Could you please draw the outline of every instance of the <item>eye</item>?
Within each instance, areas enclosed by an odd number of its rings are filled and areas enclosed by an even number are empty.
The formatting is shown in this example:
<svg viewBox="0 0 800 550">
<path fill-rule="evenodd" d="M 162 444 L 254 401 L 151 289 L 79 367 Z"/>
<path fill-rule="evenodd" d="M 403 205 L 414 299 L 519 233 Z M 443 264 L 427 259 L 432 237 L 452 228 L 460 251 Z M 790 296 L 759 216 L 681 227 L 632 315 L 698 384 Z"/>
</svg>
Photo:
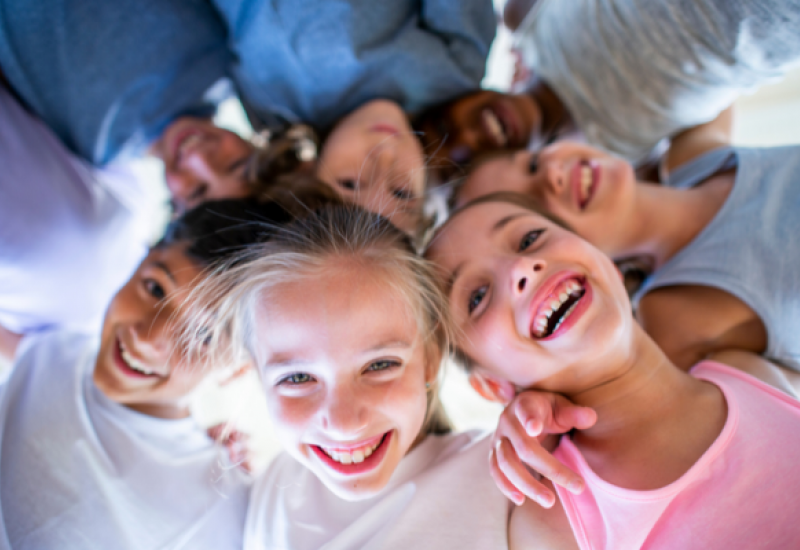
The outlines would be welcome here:
<svg viewBox="0 0 800 550">
<path fill-rule="evenodd" d="M 471 293 L 468 302 L 468 311 L 470 314 L 479 306 L 486 294 L 488 288 L 487 286 L 483 286 Z"/>
<path fill-rule="evenodd" d="M 531 174 L 535 174 L 538 170 L 539 166 L 538 165 L 538 154 L 532 154 L 529 159 L 528 164 L 528 172 Z"/>
<path fill-rule="evenodd" d="M 355 190 L 357 186 L 357 184 L 355 180 L 350 179 L 347 179 L 343 180 L 338 180 L 337 183 L 343 188 L 349 190 Z"/>
<path fill-rule="evenodd" d="M 529 232 L 524 235 L 520 242 L 519 247 L 520 252 L 524 251 L 537 241 L 539 237 L 545 230 L 534 230 Z"/>
<path fill-rule="evenodd" d="M 392 189 L 392 193 L 396 198 L 407 201 L 412 199 L 413 197 L 410 190 L 402 188 Z"/>
<path fill-rule="evenodd" d="M 299 385 L 307 383 L 313 380 L 309 374 L 305 373 L 294 373 L 290 375 L 283 378 L 278 381 L 278 385 Z"/>
<path fill-rule="evenodd" d="M 396 361 L 390 360 L 379 360 L 370 364 L 366 370 L 369 371 L 383 371 L 400 365 L 400 363 Z"/>
<path fill-rule="evenodd" d="M 147 293 L 157 300 L 163 300 L 166 296 L 166 292 L 162 286 L 156 281 L 148 278 L 143 281 L 144 287 Z"/>
</svg>

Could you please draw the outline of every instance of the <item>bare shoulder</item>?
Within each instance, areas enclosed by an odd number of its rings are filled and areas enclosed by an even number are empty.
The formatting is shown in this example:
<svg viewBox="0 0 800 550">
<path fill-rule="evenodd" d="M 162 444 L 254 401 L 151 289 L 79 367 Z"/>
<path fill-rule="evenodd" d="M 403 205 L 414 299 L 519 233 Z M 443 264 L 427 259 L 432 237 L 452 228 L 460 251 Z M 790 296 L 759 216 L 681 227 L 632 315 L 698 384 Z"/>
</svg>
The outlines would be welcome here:
<svg viewBox="0 0 800 550">
<path fill-rule="evenodd" d="M 528 499 L 522 506 L 516 508 L 512 511 L 509 526 L 509 550 L 571 550 L 579 548 L 571 528 L 569 521 L 559 498 L 557 497 L 554 506 L 549 509 L 544 508 Z M 542 480 L 555 493 L 553 486 L 548 480 Z"/>
<path fill-rule="evenodd" d="M 663 168 L 667 173 L 711 150 L 726 146 L 731 144 L 733 121 L 733 106 L 729 106 L 710 122 L 687 129 L 672 137 L 669 149 L 666 154 Z"/>
<path fill-rule="evenodd" d="M 737 298 L 722 290 L 700 285 L 681 285 L 655 289 L 641 299 L 637 312 L 637 318 L 644 329 L 678 367 L 687 370 L 713 352 L 728 349 L 737 349 L 758 353 L 763 352 L 766 347 L 767 337 L 763 323 L 753 310 Z"/>
</svg>

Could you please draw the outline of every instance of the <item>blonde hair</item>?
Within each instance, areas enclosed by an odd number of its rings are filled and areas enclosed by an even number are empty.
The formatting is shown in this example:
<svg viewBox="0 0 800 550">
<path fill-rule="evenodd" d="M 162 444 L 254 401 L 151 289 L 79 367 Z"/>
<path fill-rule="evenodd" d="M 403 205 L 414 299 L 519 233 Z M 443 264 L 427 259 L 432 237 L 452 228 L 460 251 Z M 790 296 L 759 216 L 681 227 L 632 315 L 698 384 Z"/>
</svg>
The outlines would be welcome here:
<svg viewBox="0 0 800 550">
<path fill-rule="evenodd" d="M 408 304 L 424 346 L 428 367 L 436 372 L 427 391 L 428 401 L 426 419 L 421 433 L 445 433 L 451 430 L 451 424 L 438 398 L 438 388 L 442 363 L 450 344 L 451 327 L 446 299 L 439 289 L 432 266 L 417 254 L 408 236 L 382 217 L 353 205 L 325 205 L 305 217 L 275 229 L 269 241 L 253 246 L 215 271 L 193 291 L 183 332 L 184 344 L 190 353 L 207 361 L 239 364 L 244 360 L 257 361 L 256 346 L 258 312 L 264 296 L 282 284 L 314 275 L 340 261 L 355 261 L 359 265 L 378 270 L 383 281 Z"/>
</svg>

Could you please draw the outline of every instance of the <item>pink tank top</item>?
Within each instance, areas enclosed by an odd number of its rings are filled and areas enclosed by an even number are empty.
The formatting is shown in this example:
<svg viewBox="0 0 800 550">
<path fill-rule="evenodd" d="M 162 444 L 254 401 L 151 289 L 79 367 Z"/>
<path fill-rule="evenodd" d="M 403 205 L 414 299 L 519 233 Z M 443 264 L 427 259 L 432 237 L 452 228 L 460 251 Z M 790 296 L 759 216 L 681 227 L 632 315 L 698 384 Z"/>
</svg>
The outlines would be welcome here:
<svg viewBox="0 0 800 550">
<path fill-rule="evenodd" d="M 604 481 L 593 472 L 571 440 L 563 438 L 554 455 L 585 478 L 587 487 L 583 494 L 576 496 L 556 486 L 580 548 L 589 550 L 668 549 L 779 549 L 800 548 L 800 469 L 796 466 L 800 458 L 800 403 L 771 387 L 740 371 L 716 362 L 705 361 L 696 365 L 691 372 L 694 377 L 714 383 L 722 390 L 728 406 L 728 417 L 720 435 L 701 457 L 682 477 L 666 487 L 649 491 L 637 491 L 620 488 Z"/>
</svg>

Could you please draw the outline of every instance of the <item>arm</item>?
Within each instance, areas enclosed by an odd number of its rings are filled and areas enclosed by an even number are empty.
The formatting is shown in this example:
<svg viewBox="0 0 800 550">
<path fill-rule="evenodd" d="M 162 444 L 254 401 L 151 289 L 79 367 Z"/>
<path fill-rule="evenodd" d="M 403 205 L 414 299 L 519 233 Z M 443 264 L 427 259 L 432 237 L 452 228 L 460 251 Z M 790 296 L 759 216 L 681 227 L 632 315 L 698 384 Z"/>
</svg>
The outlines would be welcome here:
<svg viewBox="0 0 800 550">
<path fill-rule="evenodd" d="M 709 151 L 731 144 L 733 117 L 733 106 L 731 105 L 710 122 L 685 130 L 672 138 L 669 148 L 665 155 L 663 166 L 664 170 L 663 175 Z"/>
<path fill-rule="evenodd" d="M 682 285 L 655 289 L 641 299 L 637 312 L 637 318 L 644 329 L 676 366 L 686 371 L 713 352 L 730 349 L 761 353 L 766 349 L 767 339 L 766 329 L 760 319 L 747 305 L 726 292 L 715 288 L 696 285 Z"/>
<path fill-rule="evenodd" d="M 798 400 L 798 390 L 800 386 L 800 374 L 772 362 L 759 355 L 749 352 L 738 350 L 725 350 L 709 354 L 707 358 L 739 369 L 789 395 Z"/>
<path fill-rule="evenodd" d="M 23 335 L 12 332 L 1 325 L 0 326 L 0 358 L 6 359 L 10 362 L 13 360 L 18 346 L 23 337 Z"/>
</svg>

